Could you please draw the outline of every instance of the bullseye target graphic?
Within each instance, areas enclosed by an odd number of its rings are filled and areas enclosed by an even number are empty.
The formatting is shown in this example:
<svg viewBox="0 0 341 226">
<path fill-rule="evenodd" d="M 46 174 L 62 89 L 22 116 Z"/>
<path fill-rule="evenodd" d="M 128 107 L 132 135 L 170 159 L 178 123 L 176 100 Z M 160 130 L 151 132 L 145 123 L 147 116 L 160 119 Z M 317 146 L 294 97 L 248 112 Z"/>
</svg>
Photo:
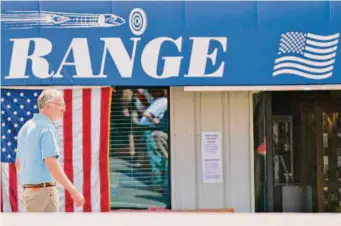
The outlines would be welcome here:
<svg viewBox="0 0 341 226">
<path fill-rule="evenodd" d="M 142 35 L 145 31 L 147 27 L 147 17 L 145 13 L 142 9 L 138 8 L 132 10 L 129 16 L 129 25 L 131 30 L 133 34 L 138 35 Z"/>
</svg>

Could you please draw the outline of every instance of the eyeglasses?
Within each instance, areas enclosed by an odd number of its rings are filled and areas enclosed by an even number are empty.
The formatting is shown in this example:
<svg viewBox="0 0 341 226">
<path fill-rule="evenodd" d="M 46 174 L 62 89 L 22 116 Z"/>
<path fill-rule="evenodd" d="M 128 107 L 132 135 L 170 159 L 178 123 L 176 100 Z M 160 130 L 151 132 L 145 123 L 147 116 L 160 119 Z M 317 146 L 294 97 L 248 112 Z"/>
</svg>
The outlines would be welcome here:
<svg viewBox="0 0 341 226">
<path fill-rule="evenodd" d="M 60 106 L 62 110 L 65 110 L 65 105 L 53 102 L 47 102 L 50 103 L 55 104 Z"/>
</svg>

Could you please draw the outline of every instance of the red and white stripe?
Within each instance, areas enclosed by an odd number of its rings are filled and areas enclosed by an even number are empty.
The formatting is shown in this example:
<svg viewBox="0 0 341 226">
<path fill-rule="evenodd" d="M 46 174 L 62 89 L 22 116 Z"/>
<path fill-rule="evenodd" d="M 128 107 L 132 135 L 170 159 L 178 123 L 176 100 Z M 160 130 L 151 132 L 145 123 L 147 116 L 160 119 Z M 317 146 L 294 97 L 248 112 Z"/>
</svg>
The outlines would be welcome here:
<svg viewBox="0 0 341 226">
<path fill-rule="evenodd" d="M 60 212 L 105 212 L 110 211 L 109 167 L 108 163 L 109 157 L 109 123 L 111 99 L 111 88 L 76 88 L 63 90 L 66 108 L 62 122 L 57 127 L 60 149 L 60 156 L 59 161 L 69 179 L 85 197 L 85 203 L 83 207 L 79 208 L 75 208 L 70 194 L 63 189 L 59 184 L 58 187 L 60 198 Z M 13 164 L 8 164 L 2 163 L 1 168 L 1 211 L 6 212 L 21 212 L 25 211 L 22 199 L 22 192 L 17 172 Z"/>
</svg>

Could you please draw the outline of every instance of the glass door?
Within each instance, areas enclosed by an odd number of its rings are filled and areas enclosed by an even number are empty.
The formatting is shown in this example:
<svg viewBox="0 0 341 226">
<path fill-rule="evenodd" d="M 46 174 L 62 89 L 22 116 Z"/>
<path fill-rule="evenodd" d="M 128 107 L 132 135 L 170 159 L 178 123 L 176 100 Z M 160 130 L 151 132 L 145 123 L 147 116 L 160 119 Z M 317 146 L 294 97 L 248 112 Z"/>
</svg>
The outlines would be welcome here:
<svg viewBox="0 0 341 226">
<path fill-rule="evenodd" d="M 317 154 L 318 139 L 316 139 L 317 135 L 318 126 L 316 114 L 316 109 L 314 101 L 309 103 L 305 102 L 300 105 L 300 122 L 298 132 L 299 130 L 299 140 L 298 153 L 296 153 L 297 160 L 296 169 L 296 177 L 297 181 L 301 188 L 302 195 L 300 200 L 302 208 L 301 209 L 302 212 L 318 212 L 317 195 Z"/>
<path fill-rule="evenodd" d="M 317 110 L 317 114 L 319 117 L 317 121 L 317 130 L 319 137 L 317 140 L 318 145 L 317 154 L 317 179 L 318 201 L 318 212 L 341 212 L 341 103 L 330 103 L 328 104 L 320 104 Z"/>
<path fill-rule="evenodd" d="M 273 193 L 272 164 L 272 156 L 271 121 L 271 92 L 259 92 L 254 94 L 253 95 L 253 105 L 254 111 L 253 118 L 254 140 L 254 178 L 255 182 L 254 186 L 255 196 L 255 212 L 273 212 Z M 270 137 L 270 139 L 266 138 Z"/>
</svg>

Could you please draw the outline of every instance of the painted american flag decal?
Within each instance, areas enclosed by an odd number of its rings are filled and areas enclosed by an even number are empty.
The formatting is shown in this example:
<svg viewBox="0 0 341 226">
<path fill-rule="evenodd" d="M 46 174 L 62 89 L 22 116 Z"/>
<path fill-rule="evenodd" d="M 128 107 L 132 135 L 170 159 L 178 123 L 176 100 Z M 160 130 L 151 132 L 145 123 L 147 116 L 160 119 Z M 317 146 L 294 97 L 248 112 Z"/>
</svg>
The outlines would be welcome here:
<svg viewBox="0 0 341 226">
<path fill-rule="evenodd" d="M 339 33 L 324 36 L 310 33 L 292 32 L 288 32 L 281 35 L 278 53 L 278 56 L 275 61 L 273 76 L 281 75 L 285 74 L 290 75 L 296 75 L 298 76 L 316 80 L 326 79 L 332 76 L 334 67 L 339 36 Z"/>
</svg>

